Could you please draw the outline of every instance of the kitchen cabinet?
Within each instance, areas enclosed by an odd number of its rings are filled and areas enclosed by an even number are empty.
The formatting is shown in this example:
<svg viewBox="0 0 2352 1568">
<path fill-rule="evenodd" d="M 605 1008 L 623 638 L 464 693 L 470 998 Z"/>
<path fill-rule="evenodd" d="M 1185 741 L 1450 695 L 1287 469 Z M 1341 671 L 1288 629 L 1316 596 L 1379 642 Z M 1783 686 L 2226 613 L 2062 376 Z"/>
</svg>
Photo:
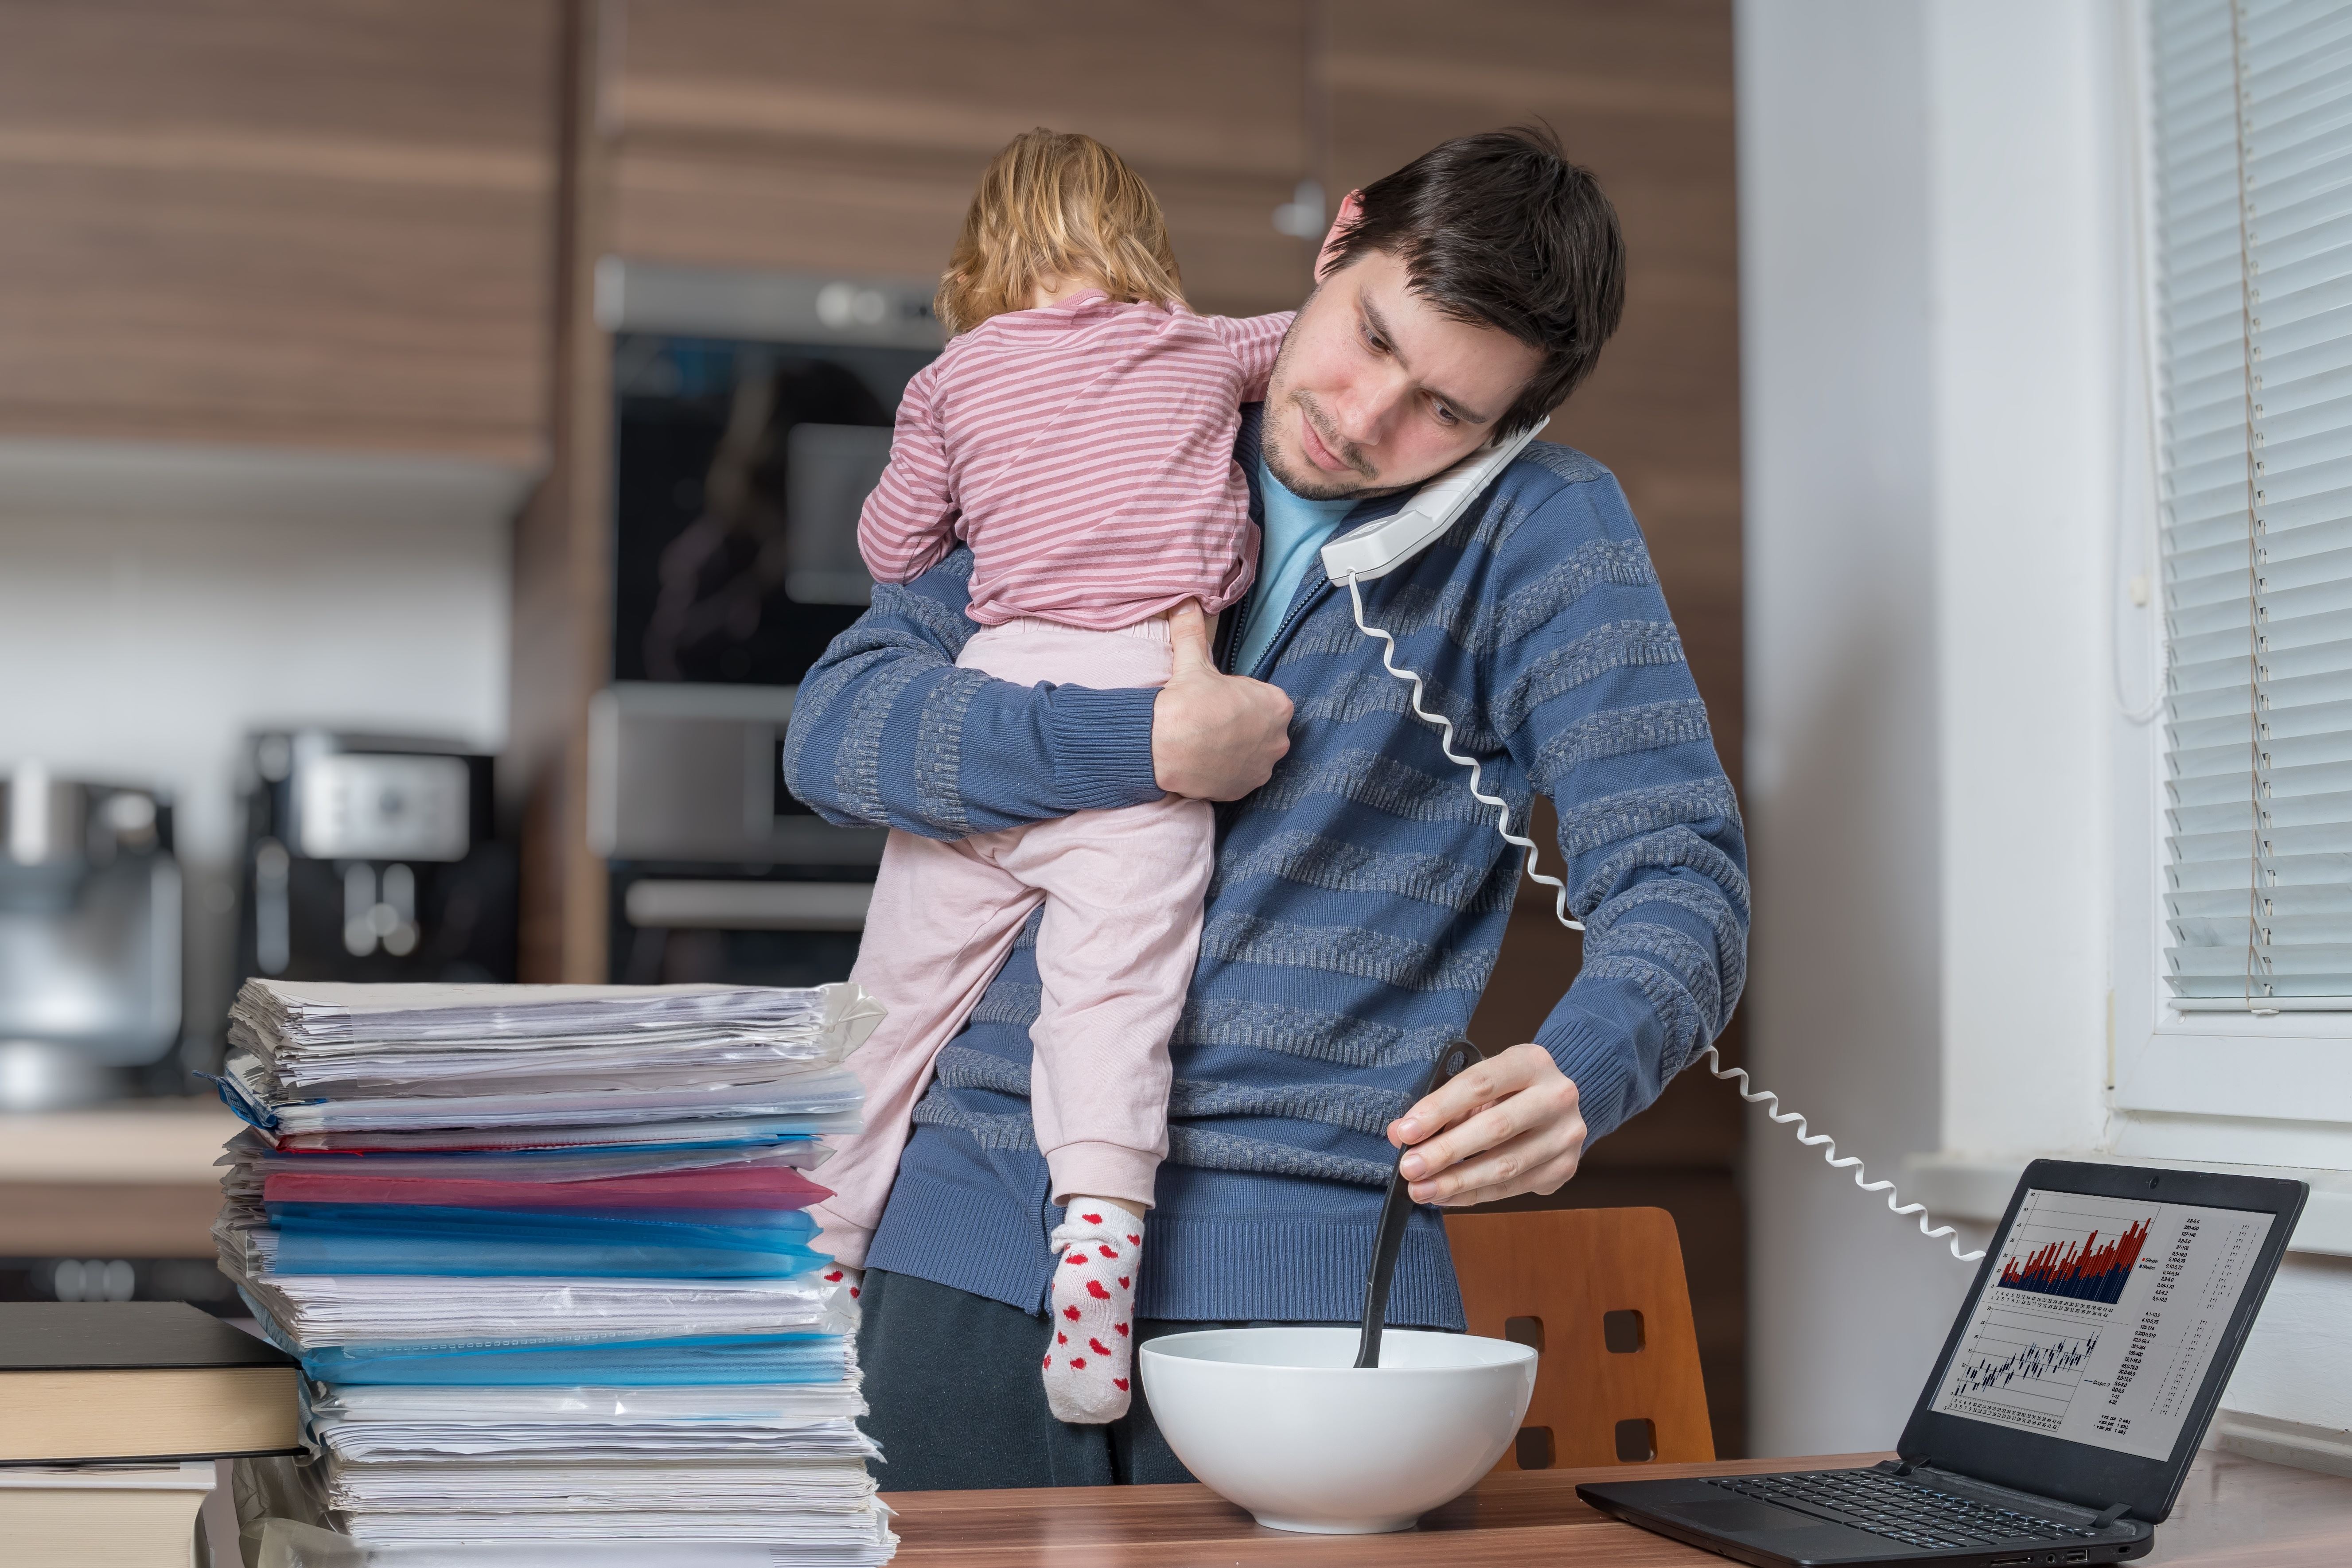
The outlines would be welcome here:
<svg viewBox="0 0 2352 1568">
<path fill-rule="evenodd" d="M 529 468 L 545 458 L 559 49 L 557 0 L 0 0 L 0 436 L 415 451 Z"/>
<path fill-rule="evenodd" d="M 1134 0 L 971 5 L 938 0 L 881 0 L 849 7 L 769 0 L 635 0 L 623 6 L 599 86 L 599 123 L 615 145 L 609 248 L 634 258 L 935 279 L 986 160 L 1015 133 L 1039 124 L 1097 135 L 1136 165 L 1163 200 L 1190 296 L 1202 310 L 1248 313 L 1293 306 L 1307 283 L 1307 247 L 1273 228 L 1268 216 L 1310 170 L 1306 108 L 1308 0 L 1210 0 L 1177 7 Z"/>
</svg>

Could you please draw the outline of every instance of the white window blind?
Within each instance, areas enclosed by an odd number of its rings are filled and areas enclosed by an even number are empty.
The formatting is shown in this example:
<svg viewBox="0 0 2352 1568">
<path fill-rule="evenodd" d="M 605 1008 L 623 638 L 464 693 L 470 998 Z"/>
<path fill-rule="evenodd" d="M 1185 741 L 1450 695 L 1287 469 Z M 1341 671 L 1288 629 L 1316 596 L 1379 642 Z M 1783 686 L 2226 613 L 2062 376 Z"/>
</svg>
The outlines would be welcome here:
<svg viewBox="0 0 2352 1568">
<path fill-rule="evenodd" d="M 2152 0 L 2151 21 L 2160 521 L 2167 679 L 2164 733 L 2166 972 L 2176 1006 L 2192 1010 L 2352 1010 L 2352 8 L 2336 0 Z"/>
</svg>

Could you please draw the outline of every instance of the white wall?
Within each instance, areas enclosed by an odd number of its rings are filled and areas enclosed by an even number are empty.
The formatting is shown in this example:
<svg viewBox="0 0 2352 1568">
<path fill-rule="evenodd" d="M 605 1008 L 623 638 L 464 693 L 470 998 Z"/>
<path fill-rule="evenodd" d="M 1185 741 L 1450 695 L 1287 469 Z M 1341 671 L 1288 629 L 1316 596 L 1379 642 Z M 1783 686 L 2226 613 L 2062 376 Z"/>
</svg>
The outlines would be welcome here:
<svg viewBox="0 0 2352 1568">
<path fill-rule="evenodd" d="M 36 758 L 61 775 L 153 784 L 172 793 L 181 858 L 190 871 L 191 965 L 226 964 L 223 879 L 236 845 L 235 787 L 242 734 L 254 726 L 307 722 L 448 736 L 496 750 L 507 731 L 510 518 L 525 479 L 496 467 L 425 459 L 10 441 L 0 445 L 0 766 Z"/>
<path fill-rule="evenodd" d="M 1939 1130 L 1939 784 L 1934 629 L 1936 460 L 1930 122 L 1924 93 L 1929 26 L 1919 6 L 1880 0 L 1740 0 L 1737 27 L 1742 296 L 1748 822 L 1754 845 L 1756 903 L 1747 1037 L 1756 1076 L 1876 1173 L 1893 1173 L 1904 1154 L 1936 1147 Z M 1808 1453 L 1886 1447 L 1894 1441 L 1967 1273 L 1790 1134 L 1751 1113 L 1751 1452 Z"/>
<path fill-rule="evenodd" d="M 2117 502 L 2116 433 L 2124 414 L 2119 346 L 2128 271 L 2122 247 L 2128 188 L 2117 94 L 2125 62 L 2111 0 L 1940 0 L 1927 7 L 1934 202 L 1937 683 L 1942 764 L 1944 1147 L 2087 1150 L 2103 1133 L 2112 868 L 2106 745 L 2116 715 L 2109 693 L 2106 545 Z"/>
</svg>

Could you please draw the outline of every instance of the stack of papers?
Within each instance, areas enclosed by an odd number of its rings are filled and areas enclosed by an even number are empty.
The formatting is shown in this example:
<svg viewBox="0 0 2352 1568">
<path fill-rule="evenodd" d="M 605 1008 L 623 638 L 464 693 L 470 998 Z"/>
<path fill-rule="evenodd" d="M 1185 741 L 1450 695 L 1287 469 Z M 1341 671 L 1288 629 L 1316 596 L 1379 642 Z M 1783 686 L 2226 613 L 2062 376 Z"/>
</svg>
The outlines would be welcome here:
<svg viewBox="0 0 2352 1568">
<path fill-rule="evenodd" d="M 859 1089 L 842 1063 L 880 1016 L 856 988 L 358 985 L 250 981 L 236 998 L 222 1097 L 250 1125 L 225 1151 L 219 1258 L 269 1338 L 303 1360 L 312 1462 L 259 1461 L 238 1492 L 287 1529 L 336 1531 L 384 1562 L 509 1563 L 526 1543 L 640 1550 L 646 1561 L 731 1563 L 756 1546 L 763 1563 L 860 1565 L 884 1563 L 896 1546 L 870 1476 L 854 1348 L 856 1308 L 806 1210 L 823 1197 L 824 1133 L 856 1129 Z"/>
<path fill-rule="evenodd" d="M 680 1121 L 765 1119 L 818 1131 L 854 1130 L 860 1089 L 840 1063 L 879 1016 L 857 988 L 411 985 L 249 981 L 230 1012 L 231 1055 L 219 1082 L 224 1098 L 247 1119 L 283 1138 L 351 1131 L 394 1134 L 467 1129 L 508 1135 L 549 1128 L 580 1130 Z"/>
</svg>

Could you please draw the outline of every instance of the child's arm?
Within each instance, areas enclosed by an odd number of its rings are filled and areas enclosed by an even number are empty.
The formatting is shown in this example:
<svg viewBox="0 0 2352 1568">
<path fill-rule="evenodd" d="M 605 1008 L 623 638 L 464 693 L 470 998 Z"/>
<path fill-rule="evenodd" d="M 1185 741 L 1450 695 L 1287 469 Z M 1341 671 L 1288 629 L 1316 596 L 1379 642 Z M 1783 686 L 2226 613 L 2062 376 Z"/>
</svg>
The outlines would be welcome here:
<svg viewBox="0 0 2352 1568">
<path fill-rule="evenodd" d="M 1276 358 L 1296 312 L 1288 311 L 1250 318 L 1204 317 L 1205 321 L 1239 361 L 1244 376 L 1242 402 L 1255 402 L 1264 400 Z"/>
<path fill-rule="evenodd" d="M 950 487 L 947 454 L 932 403 L 935 378 L 928 368 L 910 381 L 899 404 L 888 462 L 879 482 L 863 505 L 857 532 L 859 551 L 870 575 L 878 583 L 905 584 L 941 561 L 955 545 L 954 524 L 961 512 Z"/>
</svg>

